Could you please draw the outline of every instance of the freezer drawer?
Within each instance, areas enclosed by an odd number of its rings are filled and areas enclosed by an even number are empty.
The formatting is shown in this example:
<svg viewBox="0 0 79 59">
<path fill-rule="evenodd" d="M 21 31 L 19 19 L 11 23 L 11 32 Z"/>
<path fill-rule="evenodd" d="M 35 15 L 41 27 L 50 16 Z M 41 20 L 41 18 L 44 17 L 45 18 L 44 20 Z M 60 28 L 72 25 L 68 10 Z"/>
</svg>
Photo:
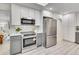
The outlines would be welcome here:
<svg viewBox="0 0 79 59">
<path fill-rule="evenodd" d="M 47 36 L 46 41 L 46 47 L 50 47 L 56 45 L 57 41 L 56 36 Z"/>
<path fill-rule="evenodd" d="M 36 42 L 34 39 L 33 41 L 34 37 L 31 38 L 29 38 L 23 39 L 23 47 L 25 47 L 35 44 Z"/>
<path fill-rule="evenodd" d="M 78 43 L 79 45 L 79 32 L 76 32 L 76 43 Z"/>
<path fill-rule="evenodd" d="M 13 55 L 19 53 L 23 52 L 22 51 L 22 39 L 21 35 L 16 35 L 18 36 L 11 36 L 10 39 L 10 54 Z"/>
</svg>

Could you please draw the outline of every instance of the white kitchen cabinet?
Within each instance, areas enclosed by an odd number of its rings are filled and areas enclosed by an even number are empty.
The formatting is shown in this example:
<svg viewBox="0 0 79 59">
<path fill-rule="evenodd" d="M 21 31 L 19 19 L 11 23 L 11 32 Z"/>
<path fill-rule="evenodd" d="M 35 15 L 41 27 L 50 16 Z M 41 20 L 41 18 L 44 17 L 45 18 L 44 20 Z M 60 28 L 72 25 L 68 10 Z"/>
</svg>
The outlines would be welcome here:
<svg viewBox="0 0 79 59">
<path fill-rule="evenodd" d="M 76 15 L 74 14 L 70 14 L 69 17 L 69 21 L 68 19 L 69 23 L 69 39 L 71 42 L 75 42 L 75 31 L 76 19 Z"/>
<path fill-rule="evenodd" d="M 40 11 L 36 10 L 35 11 L 35 25 L 38 25 L 39 27 L 41 19 L 41 15 Z"/>
<path fill-rule="evenodd" d="M 23 52 L 22 51 L 22 35 L 16 35 L 14 36 L 10 36 L 10 40 L 11 38 L 10 43 L 10 54 L 13 55 L 19 53 Z"/>
<path fill-rule="evenodd" d="M 79 13 L 77 13 L 76 16 L 77 17 L 76 20 L 77 18 L 76 23 L 77 23 L 76 26 L 79 26 Z"/>
<path fill-rule="evenodd" d="M 29 8 L 25 7 L 21 7 L 21 18 L 25 18 L 30 19 L 28 18 L 35 19 L 34 14 L 34 9 Z"/>
<path fill-rule="evenodd" d="M 75 29 L 76 19 L 75 14 L 66 14 L 68 15 L 64 15 L 63 18 L 62 22 L 63 24 L 63 28 L 64 40 L 71 41 L 71 42 L 75 42 Z"/>
<path fill-rule="evenodd" d="M 45 10 L 43 10 L 43 16 L 50 17 L 54 16 L 52 14 L 52 12 Z"/>
<path fill-rule="evenodd" d="M 25 7 L 21 7 L 21 18 L 28 18 L 29 16 L 29 9 Z"/>
<path fill-rule="evenodd" d="M 12 4 L 11 7 L 11 21 L 12 25 L 21 25 L 21 21 L 20 14 L 20 6 L 16 5 L 17 4 Z"/>
<path fill-rule="evenodd" d="M 71 27 L 75 27 L 76 25 L 76 14 L 70 14 L 68 18 L 69 18 L 69 26 Z"/>
<path fill-rule="evenodd" d="M 34 9 L 30 9 L 29 7 L 29 14 L 28 14 L 30 18 L 35 19 L 34 14 Z"/>
<path fill-rule="evenodd" d="M 64 17 L 63 15 L 62 25 L 63 23 L 63 35 L 64 33 L 63 37 L 64 35 L 64 40 L 67 40 L 68 38 L 68 32 L 69 34 L 68 30 L 69 32 L 68 27 L 68 18 L 66 14 Z"/>
</svg>

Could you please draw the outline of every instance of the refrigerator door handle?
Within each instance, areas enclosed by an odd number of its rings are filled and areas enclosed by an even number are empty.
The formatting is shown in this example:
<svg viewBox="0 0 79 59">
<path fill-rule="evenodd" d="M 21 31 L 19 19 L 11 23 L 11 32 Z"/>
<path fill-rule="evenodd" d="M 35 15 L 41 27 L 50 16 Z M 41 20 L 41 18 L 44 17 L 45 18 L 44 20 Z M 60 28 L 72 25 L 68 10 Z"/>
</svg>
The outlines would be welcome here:
<svg viewBox="0 0 79 59">
<path fill-rule="evenodd" d="M 55 38 L 56 38 L 56 35 L 45 35 L 47 36 L 51 36 Z"/>
<path fill-rule="evenodd" d="M 55 38 L 58 36 L 54 35 L 52 36 Z"/>
</svg>

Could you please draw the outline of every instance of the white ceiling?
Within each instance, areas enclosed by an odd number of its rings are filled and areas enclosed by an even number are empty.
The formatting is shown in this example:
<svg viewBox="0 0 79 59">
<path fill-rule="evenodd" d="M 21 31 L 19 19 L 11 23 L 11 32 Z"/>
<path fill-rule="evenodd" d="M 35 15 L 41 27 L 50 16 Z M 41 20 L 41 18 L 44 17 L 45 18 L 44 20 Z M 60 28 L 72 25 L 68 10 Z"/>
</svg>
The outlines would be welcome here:
<svg viewBox="0 0 79 59">
<path fill-rule="evenodd" d="M 39 10 L 42 10 L 43 8 L 43 6 L 36 3 L 16 3 L 16 4 L 27 7 Z"/>
<path fill-rule="evenodd" d="M 32 8 L 41 10 L 46 9 L 50 10 L 48 9 L 52 8 L 52 10 L 50 11 L 54 12 L 64 14 L 71 12 L 79 12 L 79 3 L 20 3 L 20 5 L 22 5 L 27 6 Z M 40 4 L 41 4 L 41 5 L 40 6 Z M 44 6 L 43 7 L 43 5 L 44 5 Z"/>
<path fill-rule="evenodd" d="M 45 6 L 49 3 L 35 3 L 43 6 Z"/>
<path fill-rule="evenodd" d="M 53 10 L 52 11 L 60 13 L 64 13 L 65 15 L 65 13 L 74 12 L 79 12 L 79 3 L 49 3 L 49 4 L 44 7 L 47 8 L 53 8 Z"/>
</svg>

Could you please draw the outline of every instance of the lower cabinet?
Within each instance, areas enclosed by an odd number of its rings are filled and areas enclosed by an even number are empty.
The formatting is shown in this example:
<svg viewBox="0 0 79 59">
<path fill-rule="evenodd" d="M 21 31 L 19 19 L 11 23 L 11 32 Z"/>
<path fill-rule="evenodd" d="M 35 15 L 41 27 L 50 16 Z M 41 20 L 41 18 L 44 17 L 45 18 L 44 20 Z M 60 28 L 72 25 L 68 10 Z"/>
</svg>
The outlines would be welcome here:
<svg viewBox="0 0 79 59">
<path fill-rule="evenodd" d="M 35 19 L 35 23 L 36 25 L 40 25 L 41 15 L 41 11 L 30 8 L 26 7 L 23 7 L 19 5 L 15 4 L 11 4 L 11 24 L 14 25 L 21 25 L 21 18 L 25 18 L 30 19 L 28 18 L 33 19 Z"/>
<path fill-rule="evenodd" d="M 13 55 L 17 54 L 22 52 L 22 36 L 20 35 L 16 35 L 18 36 L 11 36 L 10 39 L 10 54 Z"/>
<path fill-rule="evenodd" d="M 69 13 L 71 14 L 67 14 L 63 16 L 62 24 L 63 26 L 63 35 L 64 37 L 63 36 L 64 40 L 66 40 L 71 42 L 75 42 L 75 31 L 76 19 L 76 15 L 73 13 Z"/>
<path fill-rule="evenodd" d="M 41 46 L 42 44 L 43 34 L 41 33 L 37 33 L 36 38 L 36 43 L 37 47 Z"/>
</svg>

